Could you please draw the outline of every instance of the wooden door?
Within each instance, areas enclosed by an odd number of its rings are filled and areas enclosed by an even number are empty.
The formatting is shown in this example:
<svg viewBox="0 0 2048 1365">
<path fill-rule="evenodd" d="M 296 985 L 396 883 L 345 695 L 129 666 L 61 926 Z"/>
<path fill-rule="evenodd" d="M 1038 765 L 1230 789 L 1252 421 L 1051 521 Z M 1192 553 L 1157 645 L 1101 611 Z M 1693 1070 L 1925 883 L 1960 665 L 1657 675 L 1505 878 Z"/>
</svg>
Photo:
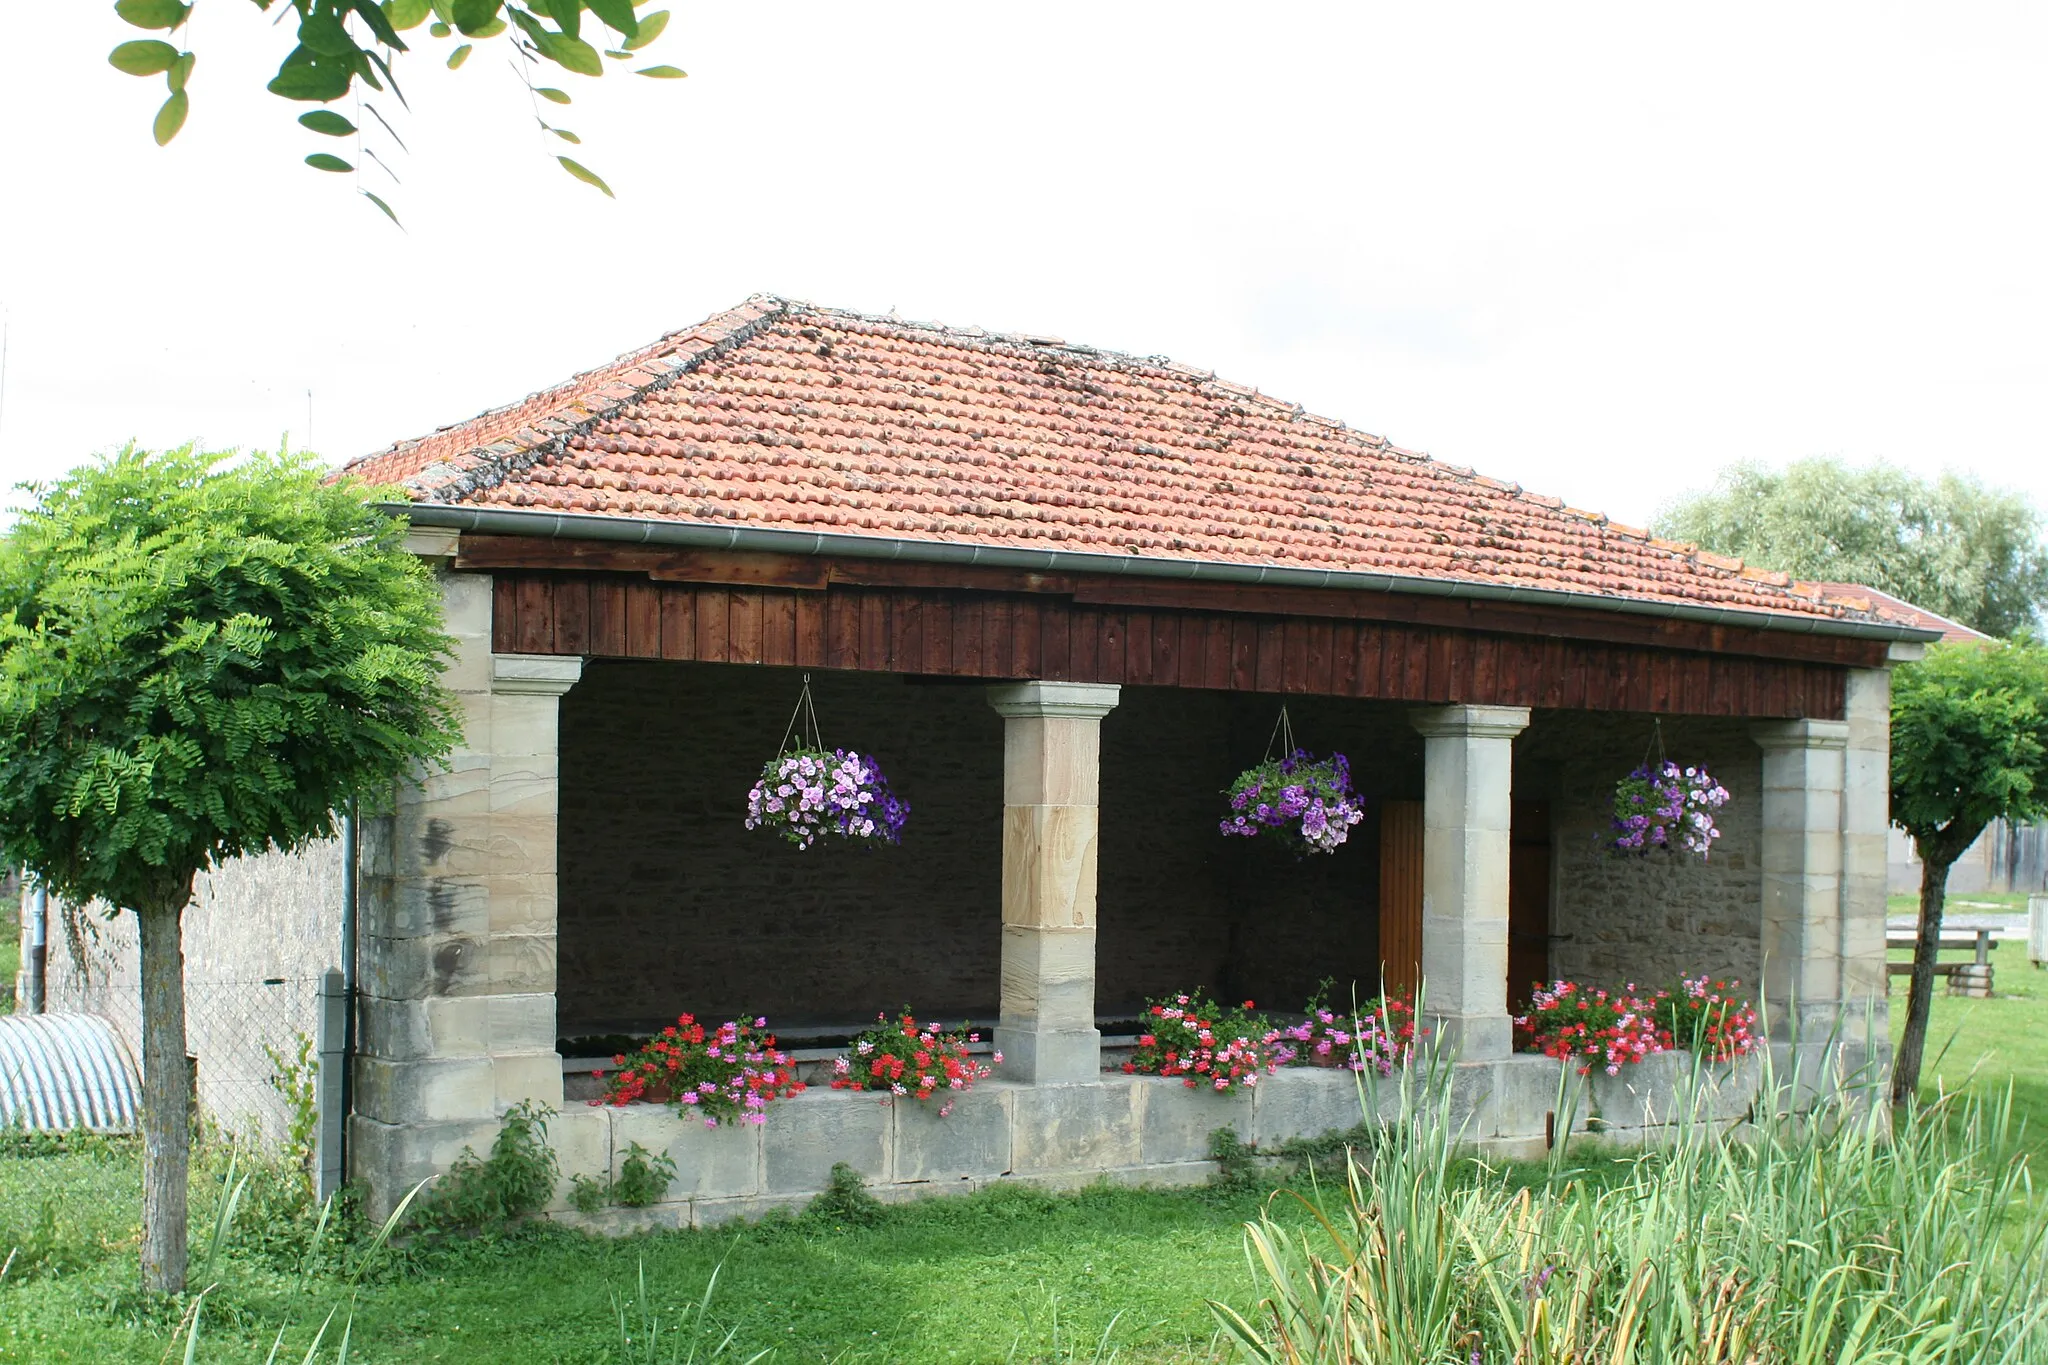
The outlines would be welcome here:
<svg viewBox="0 0 2048 1365">
<path fill-rule="evenodd" d="M 1413 992 L 1419 979 L 1422 936 L 1423 881 L 1423 804 L 1418 801 L 1385 801 L 1380 812 L 1380 876 L 1379 899 L 1380 951 L 1385 989 L 1389 994 Z"/>
<path fill-rule="evenodd" d="M 1550 809 L 1547 801 L 1517 800 L 1512 805 L 1509 878 L 1509 936 L 1507 998 L 1511 1012 L 1519 1013 L 1529 1000 L 1533 985 L 1550 981 L 1552 857 Z"/>
</svg>

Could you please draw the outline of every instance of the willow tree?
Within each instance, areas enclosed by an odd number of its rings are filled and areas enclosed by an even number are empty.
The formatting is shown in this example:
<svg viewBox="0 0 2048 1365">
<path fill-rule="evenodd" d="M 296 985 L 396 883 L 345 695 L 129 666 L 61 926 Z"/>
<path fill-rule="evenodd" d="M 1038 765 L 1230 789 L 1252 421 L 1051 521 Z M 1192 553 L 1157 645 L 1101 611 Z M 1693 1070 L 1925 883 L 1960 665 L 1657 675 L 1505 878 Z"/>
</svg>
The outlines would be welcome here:
<svg viewBox="0 0 2048 1365">
<path fill-rule="evenodd" d="M 422 565 L 402 549 L 403 527 L 371 507 L 361 487 L 327 484 L 317 463 L 282 453 L 241 460 L 188 448 L 152 454 L 130 447 L 41 488 L 0 547 L 0 843 L 54 893 L 77 903 L 97 899 L 137 915 L 141 958 L 144 1163 L 142 1276 L 150 1291 L 181 1292 L 186 1269 L 189 1112 L 181 926 L 197 872 L 244 854 L 300 848 L 333 834 L 336 809 L 447 753 L 457 734 L 456 712 L 439 679 L 453 646 L 440 629 L 438 596 Z"/>
<path fill-rule="evenodd" d="M 1923 660 L 1896 669 L 1892 686 L 1890 819 L 1911 835 L 1922 864 L 1918 926 L 1906 1022 L 1894 1062 L 1893 1097 L 1900 1102 L 1916 1094 L 1925 1044 L 1949 870 L 1993 820 L 2026 821 L 2048 812 L 2048 649 L 2023 638 L 2007 644 L 1935 646 Z"/>
</svg>

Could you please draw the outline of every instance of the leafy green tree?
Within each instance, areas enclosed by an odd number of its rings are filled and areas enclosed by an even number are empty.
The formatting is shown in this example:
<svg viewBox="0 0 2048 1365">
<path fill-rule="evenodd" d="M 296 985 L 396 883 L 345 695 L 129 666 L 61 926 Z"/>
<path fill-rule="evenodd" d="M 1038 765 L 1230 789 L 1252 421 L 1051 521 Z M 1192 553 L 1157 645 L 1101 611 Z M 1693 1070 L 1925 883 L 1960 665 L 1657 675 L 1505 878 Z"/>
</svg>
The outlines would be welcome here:
<svg viewBox="0 0 2048 1365">
<path fill-rule="evenodd" d="M 423 567 L 401 548 L 402 527 L 370 507 L 360 486 L 325 483 L 318 463 L 282 453 L 239 461 L 186 448 L 154 455 L 131 447 L 43 487 L 0 546 L 0 845 L 67 901 L 104 900 L 139 917 L 144 1066 L 144 1286 L 171 1293 L 184 1288 L 189 1121 L 181 921 L 198 871 L 243 854 L 300 848 L 332 833 L 336 809 L 447 753 L 458 734 L 456 712 L 439 679 L 453 645 L 440 629 L 438 595 Z"/>
<path fill-rule="evenodd" d="M 2017 492 L 1986 487 L 1972 478 L 1950 473 L 1930 482 L 1886 464 L 1854 469 L 1832 459 L 1811 459 L 1777 469 L 1746 463 L 1726 471 L 1711 490 L 1686 497 L 1664 510 L 1655 523 L 1658 534 L 1804 579 L 1849 582 L 1876 588 L 1989 634 L 2004 636 L 2034 621 L 2048 600 L 2048 548 L 2042 541 L 2042 516 Z"/>
<path fill-rule="evenodd" d="M 1927 1029 L 1948 874 L 1952 866 L 1993 820 L 2027 821 L 2048 813 L 2048 649 L 2022 638 L 2008 644 L 1935 646 L 1922 661 L 1898 667 L 1893 678 L 1891 742 L 1891 819 L 1911 835 L 1922 863 L 1919 921 L 1906 1024 L 1894 1063 L 1893 1090 L 1895 1101 L 1917 1093 Z"/>
<path fill-rule="evenodd" d="M 290 47 L 266 89 L 287 100 L 325 105 L 349 95 L 359 81 L 375 95 L 387 94 L 403 102 L 393 63 L 413 49 L 404 36 L 425 26 L 429 37 L 452 44 L 444 63 L 451 69 L 463 67 L 478 41 L 504 38 L 516 69 L 537 99 L 568 106 L 573 98 L 560 88 L 534 82 L 533 76 L 549 66 L 587 78 L 603 76 L 606 61 L 631 62 L 665 30 L 670 12 L 635 13 L 647 0 L 540 0 L 527 6 L 495 0 L 253 0 L 257 10 L 297 17 L 296 26 L 274 25 Z M 154 117 L 152 132 L 159 145 L 168 143 L 182 128 L 189 111 L 196 54 L 175 42 L 194 10 L 188 0 L 116 0 L 115 13 L 132 26 L 166 36 L 123 42 L 109 53 L 109 64 L 132 76 L 165 78 L 167 97 Z M 365 159 L 379 160 L 355 123 L 328 108 L 303 113 L 297 121 L 320 139 L 353 139 L 357 154 L 355 164 L 324 146 L 304 158 L 316 170 L 347 173 Z M 557 160 L 569 174 L 611 195 L 604 181 L 576 160 L 559 154 Z M 686 73 L 669 64 L 635 67 L 636 74 L 659 79 L 682 78 Z M 536 116 L 542 130 L 570 144 L 581 143 L 578 135 Z M 359 192 L 396 221 L 386 200 L 358 186 Z M 389 134 L 391 129 L 373 99 L 362 105 Z M 581 20 L 586 11 L 596 20 L 587 32 Z"/>
</svg>

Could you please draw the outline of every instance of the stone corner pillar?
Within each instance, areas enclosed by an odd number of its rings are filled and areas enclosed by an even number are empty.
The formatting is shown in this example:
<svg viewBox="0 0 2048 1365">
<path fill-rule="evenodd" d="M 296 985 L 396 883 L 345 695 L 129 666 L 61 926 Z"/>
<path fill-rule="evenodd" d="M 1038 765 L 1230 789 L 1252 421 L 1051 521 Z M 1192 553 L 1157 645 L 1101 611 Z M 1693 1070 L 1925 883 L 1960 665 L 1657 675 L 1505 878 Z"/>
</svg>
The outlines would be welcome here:
<svg viewBox="0 0 2048 1365">
<path fill-rule="evenodd" d="M 525 1099 L 560 1109 L 564 1094 L 556 1037 L 556 879 L 560 697 L 581 677 L 582 659 L 572 657 L 492 653 L 490 576 L 443 571 L 437 575 L 443 593 L 445 626 L 457 646 L 444 679 L 460 707 L 463 735 L 446 762 L 399 786 L 383 812 L 363 822 L 358 959 L 359 1038 L 350 1133 L 351 1172 L 369 1181 L 373 1214 L 381 1215 L 418 1180 L 444 1171 L 464 1145 L 484 1152 L 509 1106 Z"/>
<path fill-rule="evenodd" d="M 1506 1059 L 1512 1053 L 1512 1027 L 1507 1008 L 1509 884 L 1513 741 L 1530 723 L 1531 710 L 1521 707 L 1454 705 L 1410 711 L 1411 724 L 1425 737 L 1423 908 L 1421 967 L 1424 1012 L 1461 1061 Z"/>
<path fill-rule="evenodd" d="M 1101 1071 L 1101 1039 L 1095 1015 L 1100 720 L 1117 705 L 1121 690 L 1115 685 L 1028 681 L 988 688 L 989 703 L 1005 720 L 1002 856 L 1002 954 L 1000 1015 L 994 1042 L 1005 1058 L 1002 1075 L 1032 1083 L 1092 1081 Z"/>
<path fill-rule="evenodd" d="M 1843 996 L 1845 760 L 1852 727 L 1848 722 L 1809 719 L 1759 722 L 1750 733 L 1763 752 L 1761 822 L 1763 993 L 1773 1039 L 1822 1039 L 1839 1019 Z M 1883 962 L 1882 832 L 1878 840 L 1877 962 Z"/>
<path fill-rule="evenodd" d="M 1889 1042 L 1887 953 L 1885 939 L 1888 891 L 1890 671 L 1886 668 L 1848 670 L 1845 695 L 1846 740 L 1842 800 L 1841 980 L 1844 1032 L 1852 1042 Z"/>
</svg>

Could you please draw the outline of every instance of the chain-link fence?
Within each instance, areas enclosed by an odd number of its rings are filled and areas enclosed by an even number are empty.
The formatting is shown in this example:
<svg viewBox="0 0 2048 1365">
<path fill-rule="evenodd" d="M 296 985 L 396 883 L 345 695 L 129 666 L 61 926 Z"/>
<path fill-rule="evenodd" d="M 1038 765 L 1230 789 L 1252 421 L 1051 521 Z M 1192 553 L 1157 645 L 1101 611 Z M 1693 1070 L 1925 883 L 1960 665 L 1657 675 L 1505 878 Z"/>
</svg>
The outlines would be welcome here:
<svg viewBox="0 0 2048 1365">
<path fill-rule="evenodd" d="M 221 1135 L 256 1141 L 276 1149 L 294 1140 L 294 1128 L 312 1102 L 320 983 L 318 976 L 209 980 L 188 970 L 186 988 L 187 1053 L 194 1059 L 194 1080 L 199 1116 Z M 109 1018 L 139 1063 L 141 1052 L 140 993 L 109 989 L 96 992 L 91 1011 Z"/>
</svg>

